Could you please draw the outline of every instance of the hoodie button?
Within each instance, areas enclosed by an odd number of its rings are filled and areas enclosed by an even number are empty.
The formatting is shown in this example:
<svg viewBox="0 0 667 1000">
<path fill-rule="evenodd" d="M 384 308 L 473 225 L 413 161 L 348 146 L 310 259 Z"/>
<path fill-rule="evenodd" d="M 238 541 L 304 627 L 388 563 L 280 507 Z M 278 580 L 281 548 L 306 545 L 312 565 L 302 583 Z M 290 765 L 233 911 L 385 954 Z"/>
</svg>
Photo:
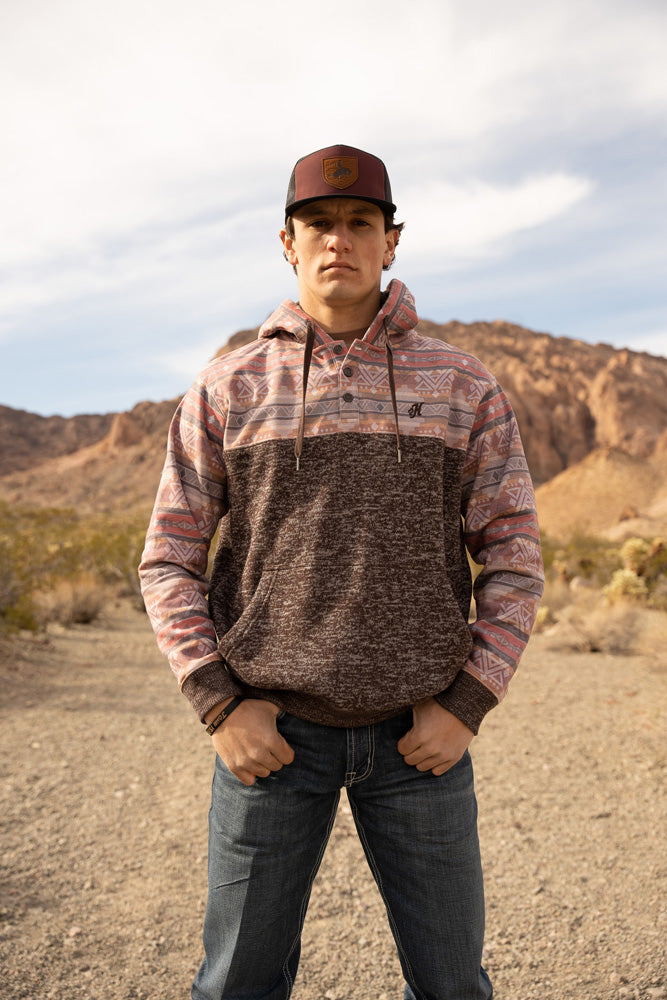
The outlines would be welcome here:
<svg viewBox="0 0 667 1000">
<path fill-rule="evenodd" d="M 334 354 L 339 355 L 343 353 L 343 346 L 339 344 L 336 344 L 333 348 Z"/>
<path fill-rule="evenodd" d="M 353 374 L 353 370 L 351 366 L 345 366 L 343 370 L 344 375 L 347 377 L 351 377 Z"/>
<path fill-rule="evenodd" d="M 351 393 L 345 393 L 343 396 L 343 400 L 348 403 L 352 402 L 354 398 L 353 394 Z"/>
</svg>

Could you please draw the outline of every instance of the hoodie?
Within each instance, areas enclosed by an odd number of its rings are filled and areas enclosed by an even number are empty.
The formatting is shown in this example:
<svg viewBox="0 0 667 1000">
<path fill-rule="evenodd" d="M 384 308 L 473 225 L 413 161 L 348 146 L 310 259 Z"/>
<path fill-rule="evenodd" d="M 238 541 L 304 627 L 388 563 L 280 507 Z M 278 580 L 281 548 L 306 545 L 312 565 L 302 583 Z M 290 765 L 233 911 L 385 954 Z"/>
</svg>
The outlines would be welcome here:
<svg viewBox="0 0 667 1000">
<path fill-rule="evenodd" d="M 258 341 L 211 361 L 182 401 L 171 424 L 167 456 L 139 571 L 148 614 L 181 688 L 201 718 L 217 703 L 235 694 L 266 698 L 290 713 L 324 725 L 357 726 L 383 720 L 432 695 L 476 733 L 485 714 L 502 699 L 530 634 L 544 583 L 533 490 L 514 414 L 497 381 L 477 359 L 450 345 L 417 334 L 414 301 L 404 284 L 395 280 L 388 285 L 380 311 L 362 339 L 350 347 L 328 335 L 292 301 L 285 301 L 260 329 Z M 219 535 L 210 575 L 208 549 L 219 525 Z M 474 584 L 468 552 L 478 566 Z M 472 590 L 477 615 L 470 620 Z"/>
</svg>

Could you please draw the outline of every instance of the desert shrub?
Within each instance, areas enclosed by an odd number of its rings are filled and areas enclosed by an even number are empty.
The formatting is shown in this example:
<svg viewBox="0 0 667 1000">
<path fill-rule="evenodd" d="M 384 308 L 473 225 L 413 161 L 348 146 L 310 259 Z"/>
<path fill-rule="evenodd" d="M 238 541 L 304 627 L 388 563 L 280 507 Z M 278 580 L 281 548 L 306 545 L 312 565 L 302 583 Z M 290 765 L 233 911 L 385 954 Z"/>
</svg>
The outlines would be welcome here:
<svg viewBox="0 0 667 1000">
<path fill-rule="evenodd" d="M 535 630 L 543 633 L 554 647 L 588 652 L 601 651 L 619 654 L 644 652 L 646 644 L 643 636 L 648 622 L 655 633 L 662 617 L 658 612 L 667 610 L 667 547 L 663 539 L 628 538 L 621 545 L 583 537 L 576 537 L 564 544 L 546 543 L 545 564 L 547 568 L 545 592 Z"/>
<path fill-rule="evenodd" d="M 566 652 L 603 653 L 622 656 L 641 655 L 650 657 L 652 661 L 667 664 L 667 616 L 661 611 L 651 608 L 644 603 L 623 601 L 610 603 L 599 594 L 588 595 L 576 594 L 572 604 L 558 613 L 553 623 L 548 623 L 542 631 L 546 641 L 551 648 Z"/>
<path fill-rule="evenodd" d="M 645 580 L 631 569 L 623 568 L 615 571 L 610 582 L 603 589 L 603 594 L 609 602 L 614 603 L 625 600 L 634 601 L 646 600 L 648 596 L 648 588 Z"/>
<path fill-rule="evenodd" d="M 542 541 L 542 553 L 547 579 L 559 578 L 567 582 L 576 577 L 596 583 L 601 586 L 609 580 L 613 572 L 622 565 L 617 546 L 605 540 L 585 535 L 575 535 L 566 542 L 556 541 L 543 536 Z"/>
<path fill-rule="evenodd" d="M 108 588 L 134 593 L 138 591 L 136 572 L 141 553 L 148 516 L 144 511 L 125 516 L 104 514 L 81 514 L 70 509 L 13 507 L 0 501 L 0 577 L 3 581 L 0 591 L 0 625 L 12 628 L 38 628 L 53 614 L 56 620 L 91 620 L 104 605 Z"/>
<path fill-rule="evenodd" d="M 631 572 L 635 574 L 639 574 L 647 559 L 650 548 L 649 543 L 642 538 L 632 537 L 625 540 L 620 549 L 620 557 L 623 565 L 623 569 Z"/>
<path fill-rule="evenodd" d="M 21 587 L 19 581 L 17 580 L 14 568 L 11 564 L 9 539 L 5 537 L 0 537 L 0 616 L 4 615 L 8 609 L 12 607 L 16 602 L 21 592 Z"/>
<path fill-rule="evenodd" d="M 602 652 L 620 655 L 628 655 L 636 651 L 637 639 L 637 616 L 633 609 L 626 604 L 610 606 L 591 599 L 585 600 L 580 594 L 575 601 L 559 613 L 555 624 L 545 630 L 553 648 L 569 651 L 586 652 Z"/>
<path fill-rule="evenodd" d="M 617 602 L 622 600 L 641 601 L 645 602 L 651 607 L 661 610 L 667 610 L 667 546 L 662 538 L 656 538 L 651 541 L 636 537 L 626 539 L 619 552 L 623 568 L 614 573 L 605 589 L 605 595 L 608 600 Z"/>
<path fill-rule="evenodd" d="M 667 610 L 667 545 L 661 537 L 650 540 L 635 537 L 626 539 L 621 545 L 583 535 L 575 536 L 566 542 L 555 542 L 545 537 L 541 542 L 547 579 L 547 590 L 544 600 L 555 608 L 564 604 L 568 588 L 592 586 L 604 591 L 606 598 L 614 602 L 625 600 L 646 602 L 649 607 Z M 556 603 L 548 593 L 550 587 L 562 590 Z"/>
<path fill-rule="evenodd" d="M 58 580 L 48 589 L 36 592 L 34 596 L 35 618 L 39 625 L 55 622 L 65 626 L 76 624 L 87 624 L 97 619 L 110 600 L 110 587 L 100 583 L 99 578 L 91 574 L 84 573 L 76 577 Z"/>
</svg>

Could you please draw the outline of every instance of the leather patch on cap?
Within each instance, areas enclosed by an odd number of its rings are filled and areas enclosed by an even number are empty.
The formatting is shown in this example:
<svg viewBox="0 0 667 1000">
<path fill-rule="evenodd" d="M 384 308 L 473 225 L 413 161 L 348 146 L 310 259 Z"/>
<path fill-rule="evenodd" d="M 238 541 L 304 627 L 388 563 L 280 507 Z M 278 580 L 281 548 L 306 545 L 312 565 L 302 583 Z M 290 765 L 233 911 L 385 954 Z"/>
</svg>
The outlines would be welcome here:
<svg viewBox="0 0 667 1000">
<path fill-rule="evenodd" d="M 341 190 L 346 188 L 353 184 L 358 178 L 358 157 L 329 157 L 322 160 L 322 169 L 323 177 L 326 183 L 331 186 Z"/>
</svg>

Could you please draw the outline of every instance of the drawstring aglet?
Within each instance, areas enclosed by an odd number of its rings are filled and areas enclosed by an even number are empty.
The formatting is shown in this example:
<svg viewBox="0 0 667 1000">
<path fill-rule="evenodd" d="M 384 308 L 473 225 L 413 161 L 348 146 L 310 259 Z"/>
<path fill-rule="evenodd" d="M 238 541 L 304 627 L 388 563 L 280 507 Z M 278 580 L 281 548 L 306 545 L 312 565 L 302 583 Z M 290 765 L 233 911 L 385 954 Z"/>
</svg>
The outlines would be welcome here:
<svg viewBox="0 0 667 1000">
<path fill-rule="evenodd" d="M 296 471 L 298 472 L 300 469 L 300 458 L 297 454 L 296 459 Z"/>
<path fill-rule="evenodd" d="M 400 448 L 398 448 L 397 451 L 397 459 L 399 464 L 401 463 L 402 459 L 402 453 Z"/>
</svg>

